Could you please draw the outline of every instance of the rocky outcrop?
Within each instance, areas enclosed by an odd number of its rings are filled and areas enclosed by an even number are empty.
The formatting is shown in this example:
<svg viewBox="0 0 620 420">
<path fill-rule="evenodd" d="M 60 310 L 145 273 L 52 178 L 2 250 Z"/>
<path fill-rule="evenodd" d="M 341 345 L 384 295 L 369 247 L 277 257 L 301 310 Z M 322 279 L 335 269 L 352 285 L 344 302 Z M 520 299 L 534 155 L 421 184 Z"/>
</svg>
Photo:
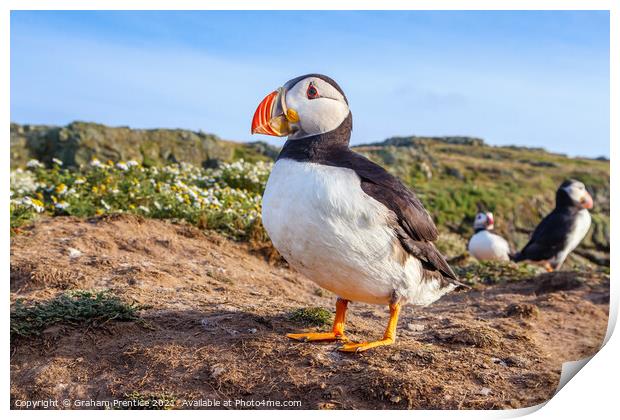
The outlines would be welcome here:
<svg viewBox="0 0 620 420">
<path fill-rule="evenodd" d="M 53 158 L 58 158 L 68 166 L 77 166 L 87 163 L 94 158 L 104 161 L 108 160 L 119 161 L 135 160 L 146 165 L 157 165 L 165 163 L 185 161 L 200 166 L 214 166 L 219 161 L 229 161 L 241 158 L 252 161 L 271 159 L 278 150 L 264 143 L 239 143 L 222 140 L 215 135 L 178 129 L 132 129 L 128 127 L 109 127 L 101 124 L 74 122 L 64 127 L 37 125 L 25 125 L 11 124 L 11 167 L 23 166 L 30 158 L 49 164 Z"/>
</svg>

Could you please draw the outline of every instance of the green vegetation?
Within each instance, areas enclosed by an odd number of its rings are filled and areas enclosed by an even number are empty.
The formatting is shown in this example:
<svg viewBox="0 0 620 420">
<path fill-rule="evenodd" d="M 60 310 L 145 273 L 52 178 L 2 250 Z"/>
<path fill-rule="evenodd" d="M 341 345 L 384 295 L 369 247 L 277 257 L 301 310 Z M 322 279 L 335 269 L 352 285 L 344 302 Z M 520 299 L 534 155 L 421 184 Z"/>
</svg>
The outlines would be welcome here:
<svg viewBox="0 0 620 420">
<path fill-rule="evenodd" d="M 57 159 L 51 168 L 47 168 L 33 159 L 26 170 L 19 169 L 13 172 L 11 188 L 11 227 L 15 228 L 32 219 L 37 212 L 45 212 L 52 215 L 90 216 L 126 212 L 161 219 L 182 219 L 202 228 L 217 230 L 236 239 L 248 239 L 265 236 L 260 221 L 260 200 L 271 167 L 271 163 L 259 162 L 252 164 L 240 161 L 230 164 L 223 163 L 216 169 L 204 169 L 185 163 L 168 165 L 163 167 L 145 167 L 134 161 L 115 163 L 105 163 L 95 160 L 77 169 L 61 169 L 62 162 Z"/>
<path fill-rule="evenodd" d="M 57 324 L 81 325 L 98 326 L 112 320 L 123 321 L 130 321 L 138 319 L 137 311 L 141 308 L 137 305 L 124 302 L 119 298 L 106 291 L 95 292 L 79 290 L 72 290 L 64 293 L 50 300 L 41 302 L 27 303 L 22 300 L 17 300 L 11 310 L 11 336 L 27 337 L 40 335 L 42 331 L 51 326 Z"/>
<path fill-rule="evenodd" d="M 22 205 L 11 202 L 10 205 L 10 222 L 11 236 L 15 233 L 19 227 L 26 225 L 33 221 L 36 217 L 36 210 L 30 205 Z"/>
<path fill-rule="evenodd" d="M 296 310 L 290 315 L 290 319 L 295 322 L 302 324 L 306 326 L 314 326 L 318 327 L 331 324 L 332 318 L 331 312 L 321 307 L 312 307 L 308 308 L 301 308 Z"/>
<path fill-rule="evenodd" d="M 455 272 L 464 283 L 472 285 L 480 283 L 485 284 L 494 284 L 509 281 L 516 281 L 528 279 L 534 277 L 541 272 L 541 268 L 537 266 L 526 264 L 517 264 L 510 262 L 486 261 L 484 262 L 476 262 L 462 267 L 456 266 L 454 268 Z"/>
</svg>

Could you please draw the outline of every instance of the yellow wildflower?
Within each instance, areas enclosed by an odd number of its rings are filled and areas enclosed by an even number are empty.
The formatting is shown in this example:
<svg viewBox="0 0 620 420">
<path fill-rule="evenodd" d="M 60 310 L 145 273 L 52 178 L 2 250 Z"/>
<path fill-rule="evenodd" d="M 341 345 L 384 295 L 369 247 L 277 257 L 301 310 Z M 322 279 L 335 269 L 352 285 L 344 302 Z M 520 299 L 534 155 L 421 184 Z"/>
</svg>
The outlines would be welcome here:
<svg viewBox="0 0 620 420">
<path fill-rule="evenodd" d="M 67 186 L 63 183 L 62 183 L 57 186 L 56 186 L 55 190 L 57 194 L 62 194 L 67 190 Z"/>
</svg>

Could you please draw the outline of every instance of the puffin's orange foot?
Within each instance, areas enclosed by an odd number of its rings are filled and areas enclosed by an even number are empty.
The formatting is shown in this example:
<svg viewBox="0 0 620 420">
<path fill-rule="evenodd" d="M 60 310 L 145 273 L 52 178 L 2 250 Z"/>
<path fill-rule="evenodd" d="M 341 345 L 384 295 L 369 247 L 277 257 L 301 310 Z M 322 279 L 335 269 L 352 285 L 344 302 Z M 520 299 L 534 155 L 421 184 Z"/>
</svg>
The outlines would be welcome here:
<svg viewBox="0 0 620 420">
<path fill-rule="evenodd" d="M 394 343 L 394 339 L 383 339 L 377 341 L 357 343 L 347 343 L 342 346 L 337 350 L 344 352 L 361 352 L 376 347 L 390 345 Z"/>
<path fill-rule="evenodd" d="M 309 341 L 349 341 L 344 334 L 339 334 L 332 332 L 325 332 L 323 333 L 297 333 L 287 334 L 287 337 L 293 339 L 306 342 Z"/>
</svg>

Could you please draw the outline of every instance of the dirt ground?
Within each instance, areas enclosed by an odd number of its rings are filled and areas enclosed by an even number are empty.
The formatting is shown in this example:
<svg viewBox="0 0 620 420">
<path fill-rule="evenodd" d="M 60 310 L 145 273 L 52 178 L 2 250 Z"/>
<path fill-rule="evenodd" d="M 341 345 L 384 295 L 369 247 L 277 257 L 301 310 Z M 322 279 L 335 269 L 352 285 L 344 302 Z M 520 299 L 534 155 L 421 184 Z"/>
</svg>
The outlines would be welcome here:
<svg viewBox="0 0 620 420">
<path fill-rule="evenodd" d="M 166 397 L 175 408 L 192 408 L 190 401 L 204 409 L 207 401 L 233 401 L 231 408 L 244 408 L 234 401 L 300 401 L 303 409 L 488 409 L 528 407 L 545 401 L 554 394 L 560 375 L 562 362 L 592 356 L 600 346 L 608 324 L 609 278 L 595 273 L 560 272 L 541 275 L 527 281 L 501 283 L 450 294 L 427 308 L 405 307 L 400 320 L 396 345 L 348 355 L 336 351 L 338 343 L 301 343 L 286 339 L 285 333 L 312 330 L 291 320 L 290 313 L 301 307 L 321 306 L 333 310 L 335 297 L 284 266 L 271 264 L 243 244 L 185 225 L 127 216 L 116 216 L 88 220 L 64 217 L 45 218 L 11 239 L 11 299 L 46 300 L 67 289 L 108 289 L 125 300 L 149 306 L 140 312 L 142 321 L 123 322 L 111 321 L 97 328 L 58 325 L 47 328 L 39 338 L 14 338 L 11 343 L 11 405 L 20 400 L 64 399 L 103 400 Z M 387 322 L 387 308 L 352 302 L 347 318 L 347 334 L 353 341 L 380 338 Z"/>
</svg>

